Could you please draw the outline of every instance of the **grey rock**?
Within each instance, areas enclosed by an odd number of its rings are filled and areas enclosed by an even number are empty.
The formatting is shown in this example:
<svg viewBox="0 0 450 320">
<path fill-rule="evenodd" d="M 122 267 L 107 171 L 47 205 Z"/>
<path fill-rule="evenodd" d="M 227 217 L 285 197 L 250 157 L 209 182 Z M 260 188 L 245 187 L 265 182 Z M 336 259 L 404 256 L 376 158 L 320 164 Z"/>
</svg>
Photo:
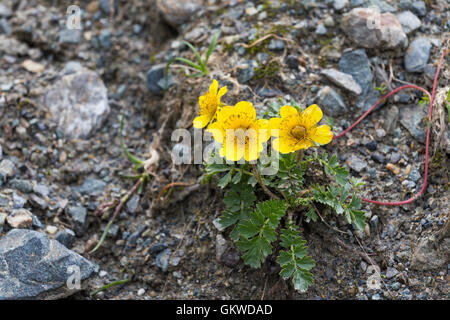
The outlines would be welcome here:
<svg viewBox="0 0 450 320">
<path fill-rule="evenodd" d="M 117 12 L 118 6 L 118 1 L 116 0 L 110 1 L 112 0 L 100 0 L 99 5 L 100 9 L 104 14 L 109 15 L 110 15 L 111 11 L 111 4 L 113 4 L 113 8 L 115 12 Z"/>
<path fill-rule="evenodd" d="M 94 196 L 99 194 L 103 191 L 106 186 L 105 182 L 101 180 L 91 178 L 87 178 L 83 183 L 79 190 L 82 194 Z"/>
<path fill-rule="evenodd" d="M 376 231 L 378 230 L 379 221 L 379 217 L 376 215 L 375 215 L 371 217 L 370 222 L 371 227 Z"/>
<path fill-rule="evenodd" d="M 245 63 L 247 64 L 242 65 L 242 68 L 239 68 L 237 72 L 237 77 L 239 82 L 245 84 L 243 83 L 247 83 L 250 80 L 255 76 L 255 70 L 258 65 L 256 61 L 254 60 L 249 60 Z"/>
<path fill-rule="evenodd" d="M 44 226 L 37 216 L 33 215 L 32 216 L 32 226 L 39 229 L 42 229 Z"/>
<path fill-rule="evenodd" d="M 74 29 L 64 29 L 59 31 L 59 42 L 63 44 L 78 44 L 81 42 L 82 38 L 82 30 Z"/>
<path fill-rule="evenodd" d="M 342 10 L 346 5 L 347 7 L 348 1 L 349 0 L 334 0 L 333 4 L 333 8 L 338 11 Z"/>
<path fill-rule="evenodd" d="M 420 172 L 416 169 L 415 168 L 411 170 L 408 176 L 408 179 L 414 182 L 417 182 L 421 177 L 421 176 Z"/>
<path fill-rule="evenodd" d="M 9 24 L 8 20 L 4 19 L 6 18 L 1 18 L 0 21 L 0 32 L 5 34 L 9 36 L 10 35 L 12 34 L 12 29 L 10 25 Z"/>
<path fill-rule="evenodd" d="M 388 267 L 386 273 L 386 278 L 389 279 L 393 278 L 394 277 L 398 274 L 399 274 L 399 271 L 397 269 L 390 267 Z"/>
<path fill-rule="evenodd" d="M 62 75 L 65 75 L 75 73 L 83 69 L 83 68 L 82 64 L 76 61 L 70 61 L 66 63 L 62 71 L 61 72 Z"/>
<path fill-rule="evenodd" d="M 61 230 L 57 232 L 55 236 L 55 240 L 56 240 L 62 244 L 66 247 L 70 249 L 73 247 L 75 240 L 75 233 L 71 230 L 67 228 L 63 229 L 65 230 Z"/>
<path fill-rule="evenodd" d="M 415 1 L 411 4 L 410 8 L 414 13 L 421 17 L 425 16 L 427 14 L 427 10 L 426 5 L 423 1 Z"/>
<path fill-rule="evenodd" d="M 27 201 L 28 200 L 20 196 L 16 193 L 13 193 L 13 208 L 16 209 L 20 209 L 24 207 Z"/>
<path fill-rule="evenodd" d="M 372 300 L 381 300 L 381 298 L 380 293 L 379 295 L 378 293 L 371 296 Z"/>
<path fill-rule="evenodd" d="M 24 56 L 28 54 L 29 50 L 29 49 L 28 45 L 19 41 L 14 38 L 9 38 L 8 36 L 4 35 L 0 35 L 0 53 L 3 53 L 7 55 L 16 56 Z"/>
<path fill-rule="evenodd" d="M 284 45 L 284 41 L 277 39 L 271 39 L 268 45 L 268 49 L 272 51 L 281 51 L 283 50 L 285 46 Z"/>
<path fill-rule="evenodd" d="M 326 35 L 327 33 L 327 28 L 323 25 L 325 24 L 320 23 L 316 28 L 315 33 L 318 35 Z"/>
<path fill-rule="evenodd" d="M 372 89 L 373 76 L 372 72 L 370 68 L 370 63 L 364 49 L 358 49 L 360 50 L 349 51 L 344 53 L 341 58 L 339 62 L 339 67 L 340 71 L 352 76 L 354 80 L 358 83 L 362 90 L 362 97 L 366 97 Z"/>
<path fill-rule="evenodd" d="M 386 112 L 386 116 L 384 120 L 383 127 L 387 134 L 392 133 L 396 126 L 397 126 L 397 122 L 399 117 L 399 109 L 394 105 L 389 108 Z"/>
<path fill-rule="evenodd" d="M 134 195 L 128 200 L 126 204 L 126 208 L 129 213 L 134 213 L 137 211 L 139 204 L 140 200 L 140 196 L 136 194 L 137 195 Z"/>
<path fill-rule="evenodd" d="M 143 28 L 142 27 L 140 24 L 134 24 L 133 27 L 133 33 L 136 34 L 140 34 Z"/>
<path fill-rule="evenodd" d="M 83 138 L 88 138 L 95 130 L 99 129 L 109 114 L 110 110 L 108 102 L 107 90 L 101 78 L 93 71 L 83 69 L 73 74 L 65 75 L 46 91 L 42 97 L 43 103 L 48 109 L 52 119 L 58 126 L 65 136 L 72 139 Z"/>
<path fill-rule="evenodd" d="M 324 109 L 324 113 L 329 116 L 341 116 L 345 114 L 348 110 L 348 109 L 342 97 L 334 90 L 330 87 L 326 86 L 319 91 L 315 99 L 316 103 L 317 103 Z"/>
<path fill-rule="evenodd" d="M 216 260 L 220 262 L 222 257 L 226 251 L 228 247 L 227 243 L 223 236 L 221 234 L 217 234 L 216 237 Z"/>
<path fill-rule="evenodd" d="M 350 168 L 359 173 L 360 172 L 364 170 L 367 166 L 367 162 L 355 155 L 351 155 L 346 161 L 346 163 Z"/>
<path fill-rule="evenodd" d="M 257 55 L 257 58 L 260 63 L 264 65 L 267 63 L 270 58 L 270 55 L 267 53 L 263 52 L 259 52 Z"/>
<path fill-rule="evenodd" d="M 5 299 L 56 299 L 66 297 L 80 290 L 83 287 L 70 286 L 66 284 L 72 284 L 75 272 L 80 275 L 81 284 L 84 285 L 84 281 L 98 271 L 98 266 L 74 252 L 69 250 L 58 242 L 50 239 L 43 233 L 27 230 L 14 229 L 0 240 L 0 300 Z"/>
<path fill-rule="evenodd" d="M 394 282 L 396 283 L 392 284 L 392 289 L 396 291 L 400 289 L 401 285 L 399 282 Z"/>
<path fill-rule="evenodd" d="M 6 221 L 7 215 L 6 213 L 0 212 L 0 229 L 2 228 Z"/>
<path fill-rule="evenodd" d="M 379 13 L 384 13 L 388 12 L 389 13 L 396 12 L 397 10 L 396 8 L 391 5 L 387 2 L 382 0 L 368 0 L 366 3 L 366 7 L 376 7 L 381 12 Z"/>
<path fill-rule="evenodd" d="M 421 238 L 415 248 L 414 248 L 411 260 L 411 269 L 423 271 L 439 269 L 443 268 L 447 265 L 450 252 L 449 247 L 450 239 L 448 238 L 443 241 L 439 243 L 433 236 L 426 236 Z"/>
<path fill-rule="evenodd" d="M 74 224 L 74 228 L 75 232 L 78 236 L 82 236 L 84 234 L 84 230 L 86 225 L 87 215 L 87 209 L 81 206 L 68 206 L 66 210 L 68 215 L 70 215 Z"/>
<path fill-rule="evenodd" d="M 390 154 L 390 162 L 394 164 L 396 164 L 401 158 L 401 154 L 398 152 L 394 152 Z"/>
<path fill-rule="evenodd" d="M 156 243 L 149 248 L 149 252 L 152 254 L 157 254 L 168 248 L 168 245 L 165 243 Z"/>
<path fill-rule="evenodd" d="M 404 60 L 405 69 L 409 72 L 423 72 L 430 56 L 431 44 L 429 40 L 425 38 L 418 38 L 411 42 L 405 55 Z"/>
<path fill-rule="evenodd" d="M 432 64 L 427 64 L 424 69 L 424 71 L 425 77 L 431 81 L 433 81 L 437 70 L 436 67 Z"/>
<path fill-rule="evenodd" d="M 372 157 L 370 158 L 376 162 L 381 163 L 385 163 L 385 158 L 382 154 L 378 152 L 374 152 L 371 156 Z"/>
<path fill-rule="evenodd" d="M 173 0 L 157 0 L 156 2 L 158 10 L 159 10 L 166 21 L 173 26 L 177 27 L 189 21 L 195 14 L 198 11 L 202 8 L 203 4 L 203 0 L 187 0 L 183 1 Z"/>
<path fill-rule="evenodd" d="M 400 110 L 400 122 L 410 133 L 415 139 L 422 143 L 425 143 L 426 137 L 426 132 L 425 125 L 423 120 L 427 117 L 427 113 L 426 109 L 419 105 L 415 106 L 403 107 Z"/>
<path fill-rule="evenodd" d="M 27 180 L 19 179 L 14 179 L 9 182 L 9 183 L 11 187 L 20 191 L 24 193 L 31 193 L 33 189 L 33 187 L 31 183 Z"/>
<path fill-rule="evenodd" d="M 362 92 L 361 86 L 355 81 L 352 75 L 345 73 L 339 71 L 335 69 L 325 69 L 321 71 L 321 74 L 334 83 L 342 88 L 347 90 L 356 95 L 360 95 Z"/>
<path fill-rule="evenodd" d="M 164 272 L 166 272 L 168 268 L 169 264 L 169 260 L 171 255 L 171 250 L 172 249 L 168 248 L 158 254 L 155 260 L 156 265 Z"/>
<path fill-rule="evenodd" d="M 404 180 L 402 183 L 402 186 L 406 187 L 408 189 L 412 190 L 416 187 L 416 183 L 412 181 L 408 180 Z"/>
<path fill-rule="evenodd" d="M 158 95 L 162 95 L 164 91 L 172 85 L 174 81 L 172 76 L 168 74 L 167 81 L 167 85 L 164 75 L 165 64 L 159 64 L 152 67 L 147 73 L 146 80 L 147 88 L 153 93 Z"/>
<path fill-rule="evenodd" d="M 38 208 L 42 210 L 46 210 L 48 208 L 48 204 L 45 200 L 34 194 L 33 193 L 30 197 L 30 201 L 33 206 L 34 207 Z"/>
<path fill-rule="evenodd" d="M 408 34 L 414 31 L 419 28 L 420 28 L 421 24 L 421 20 L 410 11 L 404 11 L 400 13 L 396 15 L 396 16 L 398 20 L 402 26 L 403 30 L 406 34 Z"/>
<path fill-rule="evenodd" d="M 48 187 L 46 185 L 42 184 L 34 184 L 33 189 L 34 193 L 43 197 L 47 197 L 49 195 L 50 191 Z"/>
<path fill-rule="evenodd" d="M 0 17 L 8 18 L 11 17 L 13 13 L 10 7 L 6 6 L 6 4 L 0 3 Z"/>
<path fill-rule="evenodd" d="M 381 14 L 372 8 L 354 8 L 342 18 L 342 27 L 344 31 L 350 39 L 359 45 L 365 48 L 396 49 L 406 47 L 408 39 L 402 28 L 402 26 L 393 13 L 385 13 Z"/>
<path fill-rule="evenodd" d="M 0 181 L 6 181 L 7 178 L 9 178 L 13 177 L 16 171 L 16 167 L 12 161 L 8 159 L 3 159 L 0 163 Z"/>
<path fill-rule="evenodd" d="M 98 37 L 98 39 L 102 48 L 107 49 L 109 49 L 111 46 L 111 33 L 109 29 L 102 29 Z"/>
</svg>

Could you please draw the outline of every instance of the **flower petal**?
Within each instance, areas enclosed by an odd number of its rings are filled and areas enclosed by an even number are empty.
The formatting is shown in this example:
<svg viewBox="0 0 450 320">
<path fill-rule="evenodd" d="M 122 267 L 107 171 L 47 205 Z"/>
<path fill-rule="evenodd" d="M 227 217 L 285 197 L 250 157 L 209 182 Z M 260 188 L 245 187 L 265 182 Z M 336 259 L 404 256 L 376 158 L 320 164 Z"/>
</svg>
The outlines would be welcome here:
<svg viewBox="0 0 450 320">
<path fill-rule="evenodd" d="M 225 94 L 227 93 L 227 87 L 225 86 L 221 88 L 218 92 L 217 96 L 220 98 Z"/>
<path fill-rule="evenodd" d="M 219 123 L 217 122 L 213 122 L 215 123 L 210 124 L 207 129 L 206 131 L 211 133 L 213 136 L 214 140 L 215 140 L 220 143 L 223 143 L 225 138 L 225 135 Z"/>
<path fill-rule="evenodd" d="M 279 152 L 284 154 L 293 152 L 297 150 L 299 150 L 298 149 L 297 145 L 298 141 L 292 138 L 285 136 L 283 136 L 283 137 L 279 139 Z"/>
<path fill-rule="evenodd" d="M 203 128 L 210 122 L 211 118 L 207 115 L 203 115 L 196 117 L 193 122 L 194 129 L 195 128 L 199 129 Z"/>
<path fill-rule="evenodd" d="M 218 84 L 217 80 L 213 79 L 213 83 L 210 85 L 209 89 L 209 93 L 212 94 L 217 95 L 218 89 Z"/>
<path fill-rule="evenodd" d="M 322 125 L 315 128 L 312 128 L 309 134 L 309 138 L 315 142 L 324 145 L 322 144 L 327 144 L 331 141 L 333 137 L 333 133 L 331 131 L 330 127 L 327 125 Z"/>
<path fill-rule="evenodd" d="M 251 102 L 245 101 L 241 101 L 237 103 L 234 108 L 235 108 L 236 112 L 241 112 L 247 115 L 247 117 L 251 120 L 257 119 L 256 118 L 256 111 Z"/>
<path fill-rule="evenodd" d="M 298 112 L 294 107 L 288 105 L 284 105 L 286 106 L 281 107 L 280 112 L 280 114 L 282 118 L 287 117 L 290 115 L 294 115 L 299 113 Z"/>
<path fill-rule="evenodd" d="M 301 115 L 301 119 L 300 121 L 302 126 L 308 129 L 312 127 L 318 123 L 322 118 L 323 117 L 323 113 L 321 109 L 315 104 L 313 104 L 303 111 Z"/>
<path fill-rule="evenodd" d="M 297 143 L 295 147 L 296 150 L 305 149 L 307 149 L 313 146 L 314 146 L 314 144 L 311 140 L 307 139 L 303 139 Z"/>
</svg>

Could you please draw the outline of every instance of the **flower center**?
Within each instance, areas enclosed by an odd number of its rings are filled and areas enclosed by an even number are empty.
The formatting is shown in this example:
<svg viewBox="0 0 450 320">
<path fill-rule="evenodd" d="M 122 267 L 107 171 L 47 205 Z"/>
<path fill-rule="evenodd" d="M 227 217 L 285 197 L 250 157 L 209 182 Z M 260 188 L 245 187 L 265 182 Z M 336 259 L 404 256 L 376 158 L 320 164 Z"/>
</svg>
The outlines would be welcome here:
<svg viewBox="0 0 450 320">
<path fill-rule="evenodd" d="M 297 139 L 300 140 L 304 138 L 306 134 L 306 129 L 304 127 L 297 125 L 291 131 L 292 136 Z"/>
</svg>

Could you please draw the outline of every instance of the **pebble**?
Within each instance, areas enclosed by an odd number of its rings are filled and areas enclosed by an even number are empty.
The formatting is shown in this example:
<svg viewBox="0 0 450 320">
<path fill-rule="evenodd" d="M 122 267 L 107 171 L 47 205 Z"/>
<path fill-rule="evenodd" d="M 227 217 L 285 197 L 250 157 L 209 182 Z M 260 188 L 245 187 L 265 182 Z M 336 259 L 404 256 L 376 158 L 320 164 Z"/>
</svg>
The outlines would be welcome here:
<svg viewBox="0 0 450 320">
<path fill-rule="evenodd" d="M 16 209 L 22 209 L 25 205 L 27 201 L 28 200 L 24 198 L 15 193 L 13 193 L 13 201 L 14 205 L 13 208 Z"/>
<path fill-rule="evenodd" d="M 170 248 L 168 248 L 158 254 L 155 261 L 156 265 L 164 272 L 166 272 L 168 268 L 169 264 L 169 259 L 172 252 Z"/>
<path fill-rule="evenodd" d="M 385 163 L 385 158 L 382 154 L 378 152 L 374 152 L 373 154 L 372 152 L 371 159 L 378 163 Z"/>
<path fill-rule="evenodd" d="M 1 18 L 0 21 L 0 32 L 1 32 L 8 36 L 12 34 L 12 29 L 10 25 L 9 24 L 8 20 L 4 19 L 6 18 Z"/>
<path fill-rule="evenodd" d="M 375 8 L 355 8 L 343 16 L 341 25 L 344 31 L 350 39 L 362 47 L 367 48 L 392 49 L 403 48 L 407 45 L 408 39 L 395 15 L 391 13 L 384 13 L 380 14 Z"/>
<path fill-rule="evenodd" d="M 0 181 L 6 181 L 7 178 L 9 178 L 13 177 L 16 171 L 16 167 L 14 163 L 11 160 L 7 159 L 3 159 L 0 163 Z"/>
<path fill-rule="evenodd" d="M 74 222 L 74 228 L 75 232 L 78 236 L 82 236 L 84 234 L 84 230 L 87 218 L 87 210 L 85 207 L 79 206 L 70 206 L 66 208 L 66 210 L 67 214 L 71 217 L 73 222 Z"/>
<path fill-rule="evenodd" d="M 399 271 L 397 269 L 390 267 L 388 267 L 386 273 L 386 278 L 389 279 L 393 278 L 394 277 L 398 274 L 399 274 Z"/>
<path fill-rule="evenodd" d="M 8 18 L 11 17 L 13 13 L 11 9 L 3 3 L 0 3 L 0 17 Z"/>
<path fill-rule="evenodd" d="M 419 105 L 411 105 L 413 106 L 402 107 L 400 110 L 400 122 L 410 133 L 415 139 L 424 144 L 426 140 L 426 132 L 423 120 L 427 115 L 427 109 Z"/>
<path fill-rule="evenodd" d="M 377 142 L 374 140 L 373 140 L 369 141 L 369 142 L 365 144 L 365 147 L 371 151 L 375 151 L 377 148 Z"/>
<path fill-rule="evenodd" d="M 159 64 L 151 67 L 146 76 L 146 80 L 147 88 L 153 93 L 157 95 L 162 95 L 164 91 L 170 87 L 174 82 L 174 77 L 169 74 L 167 78 L 167 86 L 166 81 L 164 75 L 165 64 Z"/>
<path fill-rule="evenodd" d="M 57 227 L 53 226 L 47 226 L 46 228 L 46 232 L 51 235 L 53 235 L 57 233 L 58 229 Z"/>
<path fill-rule="evenodd" d="M 237 74 L 238 81 L 243 84 L 248 82 L 250 80 L 255 76 L 255 70 L 258 65 L 256 61 L 254 60 L 249 60 L 242 66 L 243 67 L 238 69 Z"/>
<path fill-rule="evenodd" d="M 323 108 L 325 115 L 332 116 L 341 116 L 345 114 L 348 110 L 347 106 L 342 98 L 335 90 L 328 86 L 326 86 L 319 90 L 315 99 L 316 103 L 317 103 Z"/>
<path fill-rule="evenodd" d="M 373 90 L 373 75 L 370 67 L 370 63 L 368 58 L 364 49 L 359 49 L 352 51 L 348 51 L 344 53 L 339 61 L 339 67 L 340 71 L 345 73 L 351 75 L 353 78 L 359 85 L 362 90 L 361 94 L 362 98 L 366 97 L 371 90 Z"/>
<path fill-rule="evenodd" d="M 194 17 L 196 12 L 200 11 L 203 6 L 203 0 L 186 0 L 182 1 L 176 0 L 160 0 L 156 2 L 157 8 L 167 22 L 174 27 L 178 27 L 187 22 Z M 107 1 L 109 0 L 102 0 Z"/>
<path fill-rule="evenodd" d="M 277 39 L 271 39 L 268 45 L 268 49 L 272 51 L 281 51 L 283 50 L 285 46 L 284 45 L 284 41 Z"/>
<path fill-rule="evenodd" d="M 27 180 L 19 179 L 14 179 L 10 181 L 9 184 L 12 188 L 16 189 L 24 193 L 30 193 L 33 191 L 33 187 L 31 183 Z"/>
<path fill-rule="evenodd" d="M 73 247 L 75 240 L 75 233 L 70 229 L 66 228 L 63 230 L 61 230 L 56 233 L 55 239 L 66 247 L 70 249 Z"/>
<path fill-rule="evenodd" d="M 320 23 L 322 24 L 319 24 L 316 28 L 315 33 L 318 35 L 326 35 L 327 33 L 327 29 L 324 24 Z"/>
<path fill-rule="evenodd" d="M 411 5 L 410 9 L 419 16 L 422 17 L 426 15 L 427 14 L 427 10 L 425 2 L 421 1 L 414 1 Z"/>
<path fill-rule="evenodd" d="M 401 23 L 403 30 L 406 34 L 408 34 L 414 31 L 419 28 L 420 28 L 421 24 L 421 20 L 410 11 L 404 11 L 396 15 L 397 19 Z"/>
<path fill-rule="evenodd" d="M 138 290 L 137 295 L 140 296 L 144 295 L 145 293 L 145 289 L 142 288 Z"/>
<path fill-rule="evenodd" d="M 345 9 L 343 8 L 348 5 L 348 0 L 334 0 L 333 4 L 333 8 L 338 11 L 343 10 L 341 9 Z"/>
<path fill-rule="evenodd" d="M 323 75 L 328 79 L 334 83 L 342 88 L 347 90 L 352 93 L 356 95 L 360 95 L 362 92 L 362 90 L 360 86 L 355 80 L 352 75 L 339 71 L 335 69 L 325 69 L 321 71 L 321 75 Z"/>
<path fill-rule="evenodd" d="M 14 228 L 27 228 L 31 226 L 33 221 L 33 216 L 31 212 L 25 209 L 15 209 L 17 210 L 12 210 L 11 214 L 8 216 L 6 220 L 9 225 Z"/>
<path fill-rule="evenodd" d="M 102 193 L 106 186 L 105 182 L 101 180 L 91 178 L 87 178 L 79 189 L 80 193 L 93 196 L 100 195 L 98 194 Z"/>
<path fill-rule="evenodd" d="M 405 55 L 404 60 L 405 69 L 409 72 L 423 72 L 427 63 L 429 59 L 431 47 L 430 41 L 426 38 L 418 38 L 411 42 Z"/>
<path fill-rule="evenodd" d="M 350 168 L 359 173 L 364 170 L 367 166 L 367 162 L 366 162 L 357 156 L 352 154 L 351 156 L 347 158 L 346 163 Z"/>
<path fill-rule="evenodd" d="M 393 290 L 398 291 L 400 289 L 401 285 L 399 282 L 396 282 L 391 285 L 393 286 L 391 286 Z"/>
<path fill-rule="evenodd" d="M 420 172 L 416 169 L 412 169 L 409 173 L 408 175 L 408 179 L 414 182 L 417 182 L 421 177 L 421 176 Z"/>
<path fill-rule="evenodd" d="M 73 139 L 80 138 L 82 139 L 87 138 L 96 130 L 100 128 L 110 113 L 110 109 L 108 101 L 107 89 L 99 75 L 93 71 L 83 69 L 75 73 L 66 75 L 59 80 L 55 82 L 53 86 L 47 89 L 43 96 L 43 102 L 50 112 L 52 120 L 64 134 L 67 137 Z"/>
<path fill-rule="evenodd" d="M 299 64 L 299 60 L 298 56 L 294 55 L 288 55 L 286 58 L 286 63 L 290 69 L 297 70 L 298 70 Z"/>
<path fill-rule="evenodd" d="M 400 168 L 399 168 L 393 164 L 392 163 L 388 163 L 386 166 L 387 169 L 391 171 L 396 175 L 398 175 L 400 172 Z"/>
</svg>

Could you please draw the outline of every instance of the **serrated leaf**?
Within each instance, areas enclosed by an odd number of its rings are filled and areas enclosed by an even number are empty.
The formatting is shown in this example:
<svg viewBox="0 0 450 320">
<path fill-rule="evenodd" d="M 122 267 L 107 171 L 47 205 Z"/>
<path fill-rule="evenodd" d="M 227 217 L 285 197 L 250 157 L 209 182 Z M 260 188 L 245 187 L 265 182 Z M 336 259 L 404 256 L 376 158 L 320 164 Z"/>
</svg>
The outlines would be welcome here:
<svg viewBox="0 0 450 320">
<path fill-rule="evenodd" d="M 284 201 L 278 200 L 270 200 L 260 203 L 258 203 L 254 211 L 249 214 L 248 218 L 240 222 L 237 229 L 239 233 L 239 241 L 237 241 L 237 246 L 240 251 L 244 253 L 243 258 L 245 263 L 253 267 L 259 267 L 264 260 L 272 251 L 272 242 L 276 241 L 277 237 L 276 229 L 278 226 L 281 219 L 285 214 L 287 209 L 287 205 Z"/>
<path fill-rule="evenodd" d="M 220 225 L 224 228 L 226 228 L 230 226 L 235 224 L 239 220 L 240 216 L 240 212 L 224 211 L 220 217 L 219 216 L 219 221 Z"/>
<path fill-rule="evenodd" d="M 232 173 L 231 171 L 229 172 L 219 180 L 217 185 L 221 188 L 223 189 L 225 187 L 231 182 L 232 177 Z"/>
<path fill-rule="evenodd" d="M 300 269 L 296 269 L 293 275 L 292 280 L 295 289 L 301 292 L 305 292 L 308 288 L 308 287 L 314 283 L 313 277 L 311 273 L 307 271 Z"/>
</svg>

